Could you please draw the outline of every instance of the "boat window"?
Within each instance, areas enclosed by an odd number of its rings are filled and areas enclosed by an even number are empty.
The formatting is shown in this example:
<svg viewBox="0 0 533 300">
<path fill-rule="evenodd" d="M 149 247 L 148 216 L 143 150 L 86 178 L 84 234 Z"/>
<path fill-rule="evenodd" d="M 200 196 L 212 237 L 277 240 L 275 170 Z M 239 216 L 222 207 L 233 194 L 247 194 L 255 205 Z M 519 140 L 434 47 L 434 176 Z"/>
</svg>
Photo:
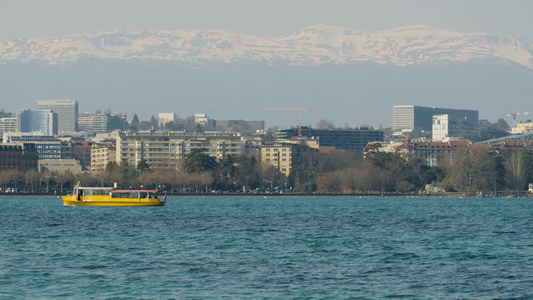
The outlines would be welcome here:
<svg viewBox="0 0 533 300">
<path fill-rule="evenodd" d="M 104 190 L 93 190 L 93 195 L 104 195 L 106 194 Z"/>
</svg>

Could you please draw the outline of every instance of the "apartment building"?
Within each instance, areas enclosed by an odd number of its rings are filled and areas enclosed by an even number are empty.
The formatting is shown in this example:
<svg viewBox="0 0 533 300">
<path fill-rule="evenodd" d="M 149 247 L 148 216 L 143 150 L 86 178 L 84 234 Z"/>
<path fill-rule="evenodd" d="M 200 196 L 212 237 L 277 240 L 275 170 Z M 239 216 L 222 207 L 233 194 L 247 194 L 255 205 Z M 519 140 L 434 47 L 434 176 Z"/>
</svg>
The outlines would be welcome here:
<svg viewBox="0 0 533 300">
<path fill-rule="evenodd" d="M 15 170 L 24 172 L 30 170 L 37 170 L 38 162 L 38 154 L 35 145 L 32 143 L 8 143 L 6 144 L 0 144 L 0 171 Z"/>
<path fill-rule="evenodd" d="M 192 151 L 196 149 L 206 149 L 206 154 L 221 159 L 229 155 L 237 156 L 242 154 L 242 146 L 241 137 L 239 133 L 216 132 L 194 133 L 187 133 L 183 131 L 157 132 L 144 131 L 146 132 L 128 133 L 123 133 L 118 136 L 116 150 L 117 152 L 116 163 L 125 162 L 136 166 L 141 160 L 145 160 L 153 171 L 172 169 L 179 169 L 184 158 Z"/>
<path fill-rule="evenodd" d="M 17 118 L 5 117 L 7 118 L 0 118 L 0 134 L 2 134 L 5 132 L 17 132 L 18 130 L 18 123 Z"/>
<path fill-rule="evenodd" d="M 102 143 L 94 143 L 91 148 L 91 155 L 90 162 L 91 170 L 100 172 L 105 171 L 106 167 L 109 162 L 117 162 L 116 155 L 117 151 L 116 150 L 116 144 L 109 142 L 104 142 Z"/>
<path fill-rule="evenodd" d="M 303 164 L 303 155 L 306 150 L 310 148 L 306 145 L 298 144 L 280 143 L 276 143 L 272 145 L 266 145 L 261 147 L 261 162 L 263 166 L 271 166 L 277 168 L 279 172 L 288 177 L 291 171 L 293 167 L 299 165 Z"/>
</svg>

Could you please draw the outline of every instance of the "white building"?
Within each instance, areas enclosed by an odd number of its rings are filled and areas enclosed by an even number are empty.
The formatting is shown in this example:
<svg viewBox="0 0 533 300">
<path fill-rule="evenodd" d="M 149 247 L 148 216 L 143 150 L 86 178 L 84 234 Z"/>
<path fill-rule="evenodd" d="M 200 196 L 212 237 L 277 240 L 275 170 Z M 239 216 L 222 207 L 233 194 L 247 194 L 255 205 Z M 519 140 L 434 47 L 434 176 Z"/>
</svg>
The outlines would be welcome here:
<svg viewBox="0 0 533 300">
<path fill-rule="evenodd" d="M 533 122 L 529 122 L 525 123 L 520 123 L 515 125 L 511 130 L 513 134 L 520 134 L 533 133 Z"/>
<path fill-rule="evenodd" d="M 171 122 L 175 123 L 177 118 L 177 117 L 175 113 L 159 113 L 159 126 L 160 128 L 164 128 L 166 124 Z"/>
<path fill-rule="evenodd" d="M 36 109 L 41 110 L 51 110 L 57 114 L 58 124 L 58 132 L 73 132 L 77 131 L 78 105 L 78 101 L 65 99 L 63 100 L 37 100 L 36 105 Z"/>
<path fill-rule="evenodd" d="M 7 117 L 5 118 L 0 118 L 0 134 L 2 134 L 5 132 L 17 132 L 18 125 L 17 118 L 13 118 Z"/>
</svg>

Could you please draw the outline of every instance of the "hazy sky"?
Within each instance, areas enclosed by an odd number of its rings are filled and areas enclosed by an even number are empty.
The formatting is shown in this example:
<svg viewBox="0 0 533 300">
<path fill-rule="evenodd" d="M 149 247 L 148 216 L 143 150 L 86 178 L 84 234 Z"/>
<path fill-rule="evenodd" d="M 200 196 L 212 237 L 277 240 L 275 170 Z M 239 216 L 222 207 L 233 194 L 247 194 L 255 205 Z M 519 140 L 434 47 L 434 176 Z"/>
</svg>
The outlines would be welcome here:
<svg viewBox="0 0 533 300">
<path fill-rule="evenodd" d="M 0 41 L 13 40 L 20 37 L 51 37 L 92 32 L 102 30 L 121 28 L 161 29 L 166 30 L 191 29 L 223 29 L 262 36 L 272 36 L 288 34 L 308 26 L 322 24 L 340 26 L 362 30 L 383 30 L 406 25 L 424 24 L 439 28 L 465 32 L 483 32 L 505 35 L 521 36 L 533 42 L 533 0 L 326 0 L 322 1 L 312 0 L 166 0 L 143 1 L 139 0 L 0 0 Z"/>
</svg>

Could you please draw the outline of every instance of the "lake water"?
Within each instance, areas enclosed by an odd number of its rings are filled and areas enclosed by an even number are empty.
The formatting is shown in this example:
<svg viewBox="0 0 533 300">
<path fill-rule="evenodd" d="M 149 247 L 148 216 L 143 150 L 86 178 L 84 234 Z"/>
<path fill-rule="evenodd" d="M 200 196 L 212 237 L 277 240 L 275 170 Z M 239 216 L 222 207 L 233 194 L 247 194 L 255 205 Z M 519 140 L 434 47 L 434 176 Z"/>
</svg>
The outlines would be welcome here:
<svg viewBox="0 0 533 300">
<path fill-rule="evenodd" d="M 410 299 L 533 299 L 533 199 L 384 198 L 333 197 L 169 197 L 164 207 L 65 207 L 57 197 L 1 197 L 0 202 L 0 299 L 56 298 L 75 299 L 273 299 L 344 299 L 348 298 L 365 299 L 401 298 Z"/>
</svg>

